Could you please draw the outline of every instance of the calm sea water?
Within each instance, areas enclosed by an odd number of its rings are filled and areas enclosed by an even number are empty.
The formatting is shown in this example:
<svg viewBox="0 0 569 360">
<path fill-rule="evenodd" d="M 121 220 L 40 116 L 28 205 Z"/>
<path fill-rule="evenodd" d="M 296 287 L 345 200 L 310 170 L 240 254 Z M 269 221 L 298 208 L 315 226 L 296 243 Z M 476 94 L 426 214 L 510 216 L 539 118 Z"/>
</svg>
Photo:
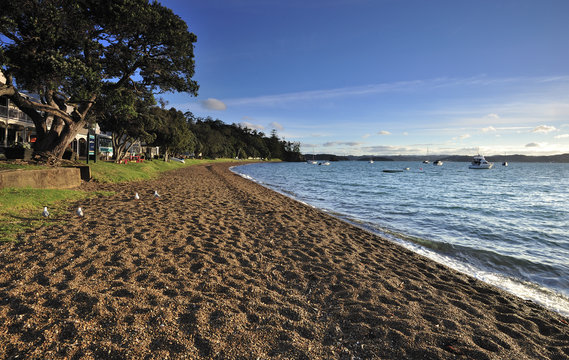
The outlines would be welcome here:
<svg viewBox="0 0 569 360">
<path fill-rule="evenodd" d="M 525 299 L 530 299 L 569 317 L 569 164 L 511 163 L 506 167 L 496 164 L 492 170 L 470 170 L 467 163 L 446 163 L 442 166 L 412 162 L 334 162 L 329 166 L 321 166 L 304 163 L 263 163 L 234 167 L 233 171 L 270 188 L 384 236 L 430 258 L 511 292 Z M 410 170 L 399 173 L 384 173 L 383 169 L 405 169 Z"/>
</svg>

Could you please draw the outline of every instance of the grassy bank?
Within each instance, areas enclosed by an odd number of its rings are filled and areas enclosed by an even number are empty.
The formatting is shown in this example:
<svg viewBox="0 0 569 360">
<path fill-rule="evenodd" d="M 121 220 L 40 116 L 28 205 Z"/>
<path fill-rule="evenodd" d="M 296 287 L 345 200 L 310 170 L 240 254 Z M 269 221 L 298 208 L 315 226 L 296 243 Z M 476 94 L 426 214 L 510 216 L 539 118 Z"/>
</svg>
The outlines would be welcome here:
<svg viewBox="0 0 569 360">
<path fill-rule="evenodd" d="M 53 220 L 43 218 L 41 214 L 44 206 L 48 207 L 52 218 L 62 218 L 74 211 L 67 204 L 71 202 L 94 196 L 107 196 L 113 194 L 108 192 L 89 192 L 78 190 L 39 189 L 19 189 L 9 188 L 0 190 L 0 241 L 14 241 L 18 239 L 18 234 L 31 229 L 37 228 Z M 102 183 L 116 183 L 156 178 L 159 174 L 169 170 L 199 164 L 234 161 L 230 159 L 219 159 L 215 160 L 188 160 L 183 164 L 179 162 L 166 162 L 158 160 L 139 163 L 118 164 L 107 162 L 90 163 L 91 171 L 93 180 Z M 0 170 L 25 169 L 37 169 L 37 166 L 29 165 L 22 165 L 0 164 Z"/>
<path fill-rule="evenodd" d="M 192 165 L 219 162 L 223 162 L 238 161 L 229 159 L 203 160 L 188 159 L 183 163 L 173 161 L 165 162 L 161 160 L 145 161 L 140 163 L 130 162 L 126 164 L 117 164 L 109 162 L 104 162 L 90 163 L 93 180 L 102 183 L 115 183 L 142 180 L 148 180 L 156 177 L 162 172 Z"/>
<path fill-rule="evenodd" d="M 74 201 L 95 196 L 105 196 L 111 194 L 108 192 L 88 192 L 76 190 L 41 189 L 21 188 L 9 188 L 0 190 L 0 242 L 17 240 L 19 234 L 27 230 L 36 228 L 48 223 L 51 219 L 62 217 L 73 211 L 66 205 L 68 201 Z M 50 213 L 50 219 L 46 219 L 42 215 L 43 207 L 47 205 Z"/>
</svg>

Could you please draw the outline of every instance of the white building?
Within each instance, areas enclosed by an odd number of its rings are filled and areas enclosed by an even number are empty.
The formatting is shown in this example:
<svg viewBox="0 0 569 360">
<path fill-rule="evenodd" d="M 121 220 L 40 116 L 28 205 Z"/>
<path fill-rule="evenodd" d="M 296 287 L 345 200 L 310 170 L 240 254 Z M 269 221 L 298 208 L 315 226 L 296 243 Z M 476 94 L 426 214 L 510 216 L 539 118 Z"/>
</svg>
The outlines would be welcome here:
<svg viewBox="0 0 569 360">
<path fill-rule="evenodd" d="M 35 135 L 35 127 L 30 117 L 28 116 L 13 105 L 7 97 L 0 97 L 0 147 L 7 147 L 20 142 L 31 142 Z"/>
</svg>

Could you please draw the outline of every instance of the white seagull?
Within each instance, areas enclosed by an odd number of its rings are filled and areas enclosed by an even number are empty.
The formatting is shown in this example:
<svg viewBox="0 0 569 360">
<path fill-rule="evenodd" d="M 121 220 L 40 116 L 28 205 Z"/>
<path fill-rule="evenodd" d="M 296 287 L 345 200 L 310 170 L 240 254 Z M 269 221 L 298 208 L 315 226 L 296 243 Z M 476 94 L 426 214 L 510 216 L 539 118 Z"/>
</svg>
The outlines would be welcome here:
<svg viewBox="0 0 569 360">
<path fill-rule="evenodd" d="M 156 190 L 155 189 L 154 194 L 155 199 L 158 199 L 160 196 Z"/>
<path fill-rule="evenodd" d="M 135 197 L 134 195 L 135 200 L 139 200 L 140 198 L 138 193 L 136 191 L 135 193 Z"/>
<path fill-rule="evenodd" d="M 82 211 L 81 207 L 78 207 L 76 211 L 76 213 L 79 217 L 83 217 L 84 215 L 83 211 Z"/>
<path fill-rule="evenodd" d="M 49 217 L 49 213 L 47 207 L 44 207 L 42 214 L 44 217 Z"/>
</svg>

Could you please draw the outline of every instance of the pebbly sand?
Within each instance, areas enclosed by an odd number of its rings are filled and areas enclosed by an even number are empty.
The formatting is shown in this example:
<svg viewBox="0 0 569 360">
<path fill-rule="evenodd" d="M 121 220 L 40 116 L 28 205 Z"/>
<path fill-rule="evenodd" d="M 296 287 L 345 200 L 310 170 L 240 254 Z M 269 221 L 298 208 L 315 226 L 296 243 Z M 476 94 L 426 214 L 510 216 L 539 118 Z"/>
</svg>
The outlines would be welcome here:
<svg viewBox="0 0 569 360">
<path fill-rule="evenodd" d="M 415 254 L 395 244 L 244 179 L 228 171 L 228 164 L 195 166 L 170 172 L 157 180 L 117 185 L 84 184 L 86 188 L 118 191 L 114 197 L 89 199 L 81 204 L 85 218 L 53 219 L 51 225 L 30 233 L 18 244 L 0 244 L 0 359 L 35 359 L 52 358 L 79 359 L 397 359 L 569 359 L 569 320 L 561 316 Z M 155 201 L 152 196 L 156 188 L 162 197 Z M 134 201 L 135 190 L 142 198 Z"/>
</svg>

